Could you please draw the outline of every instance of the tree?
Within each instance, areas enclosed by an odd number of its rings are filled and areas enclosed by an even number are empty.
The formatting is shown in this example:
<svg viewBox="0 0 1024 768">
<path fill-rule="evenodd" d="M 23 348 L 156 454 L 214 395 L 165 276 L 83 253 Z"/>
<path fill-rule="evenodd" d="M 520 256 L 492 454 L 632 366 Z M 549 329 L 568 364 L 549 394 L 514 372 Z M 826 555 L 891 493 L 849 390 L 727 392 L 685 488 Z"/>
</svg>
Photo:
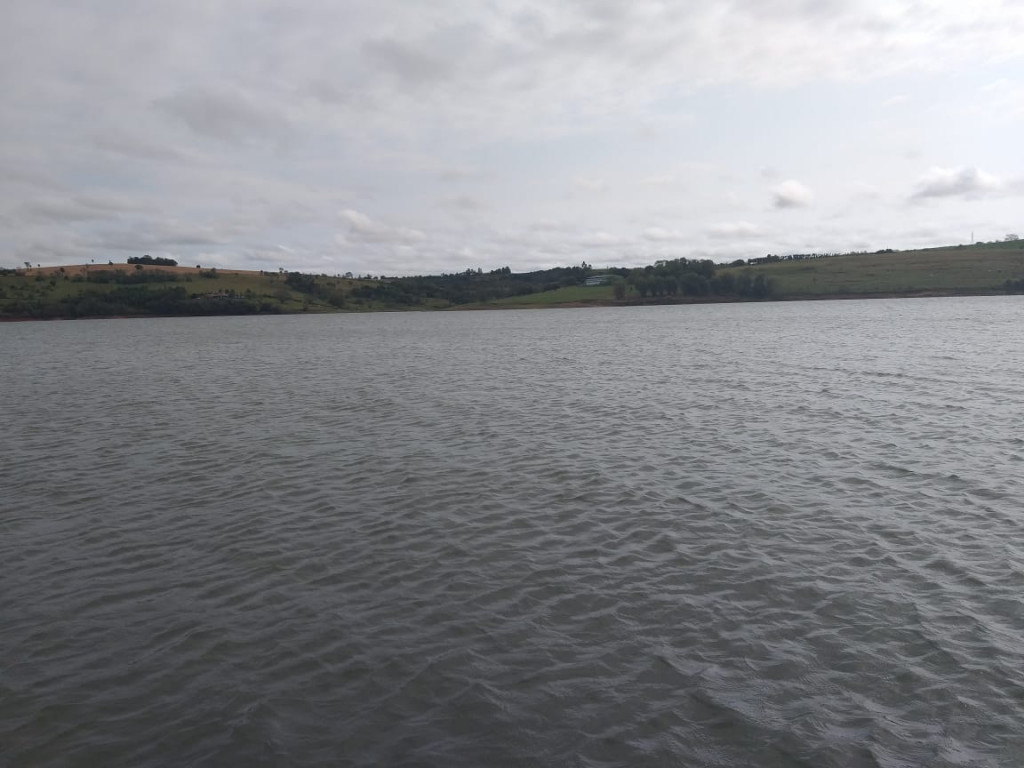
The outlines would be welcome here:
<svg viewBox="0 0 1024 768">
<path fill-rule="evenodd" d="M 127 263 L 132 264 L 139 264 L 163 266 L 177 266 L 178 262 L 173 259 L 161 257 L 153 257 L 147 254 L 141 257 L 130 257 L 127 259 Z"/>
<path fill-rule="evenodd" d="M 1005 235 L 1004 242 L 1012 242 L 1020 240 L 1019 235 L 1012 233 Z"/>
</svg>

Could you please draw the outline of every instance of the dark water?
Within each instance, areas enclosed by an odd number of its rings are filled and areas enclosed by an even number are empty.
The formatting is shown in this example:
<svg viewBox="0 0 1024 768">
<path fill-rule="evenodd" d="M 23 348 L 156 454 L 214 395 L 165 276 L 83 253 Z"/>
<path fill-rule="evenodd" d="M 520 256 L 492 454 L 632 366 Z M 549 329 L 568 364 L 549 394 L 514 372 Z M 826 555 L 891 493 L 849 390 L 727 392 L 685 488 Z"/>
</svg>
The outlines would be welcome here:
<svg viewBox="0 0 1024 768">
<path fill-rule="evenodd" d="M 1024 302 L 1011 297 L 594 310 L 42 323 L 0 325 L 0 763 L 13 766 L 620 766 L 1015 766 L 1024 764 L 1024 345 Z"/>
</svg>

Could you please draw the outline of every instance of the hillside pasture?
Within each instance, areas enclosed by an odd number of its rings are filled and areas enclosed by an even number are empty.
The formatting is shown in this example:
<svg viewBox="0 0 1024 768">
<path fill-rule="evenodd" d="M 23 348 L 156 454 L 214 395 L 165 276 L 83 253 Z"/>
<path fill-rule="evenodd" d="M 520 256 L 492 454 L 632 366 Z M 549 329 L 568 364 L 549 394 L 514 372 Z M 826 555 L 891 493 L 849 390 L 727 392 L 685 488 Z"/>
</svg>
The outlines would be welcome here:
<svg viewBox="0 0 1024 768">
<path fill-rule="evenodd" d="M 813 259 L 786 261 L 746 267 L 727 267 L 720 271 L 737 273 L 746 270 L 763 273 L 772 280 L 775 298 L 787 298 L 859 295 L 941 293 L 992 293 L 1001 291 L 1005 280 L 1024 277 L 1024 247 L 987 248 L 978 246 L 955 246 L 947 248 L 866 254 L 853 254 Z"/>
</svg>

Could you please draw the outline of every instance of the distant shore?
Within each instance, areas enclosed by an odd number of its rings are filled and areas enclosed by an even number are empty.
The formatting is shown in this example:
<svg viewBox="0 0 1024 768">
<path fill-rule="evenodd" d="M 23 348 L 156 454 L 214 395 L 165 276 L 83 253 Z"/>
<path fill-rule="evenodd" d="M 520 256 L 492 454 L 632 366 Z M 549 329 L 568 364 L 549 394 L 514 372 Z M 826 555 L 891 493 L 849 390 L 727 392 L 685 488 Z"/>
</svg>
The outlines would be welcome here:
<svg viewBox="0 0 1024 768">
<path fill-rule="evenodd" d="M 479 269 L 450 274 L 400 277 L 311 274 L 283 271 L 226 269 L 214 266 L 142 263 L 53 265 L 0 270 L 0 320 L 156 317 L 227 315 L 519 309 L 681 305 L 742 302 L 919 298 L 1024 293 L 1024 246 L 1020 240 L 899 252 L 887 249 L 871 253 L 772 255 L 719 264 L 706 260 L 673 259 L 638 268 L 594 268 L 587 264 L 515 274 L 507 267 L 486 272 Z"/>
</svg>

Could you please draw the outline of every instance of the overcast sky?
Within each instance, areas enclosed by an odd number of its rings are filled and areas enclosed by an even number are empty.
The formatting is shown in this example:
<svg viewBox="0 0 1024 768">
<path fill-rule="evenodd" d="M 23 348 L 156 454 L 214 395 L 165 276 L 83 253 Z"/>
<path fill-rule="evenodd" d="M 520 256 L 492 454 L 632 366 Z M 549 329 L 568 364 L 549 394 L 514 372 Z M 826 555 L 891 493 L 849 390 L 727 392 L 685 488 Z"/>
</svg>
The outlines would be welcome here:
<svg viewBox="0 0 1024 768">
<path fill-rule="evenodd" d="M 920 247 L 999 238 L 1024 228 L 1024 0 L 744 0 L 720 1 L 578 0 L 454 2 L 450 0 L 178 0 L 156 3 L 133 0 L 5 0 L 0 19 L 0 266 L 104 262 L 148 253 L 206 266 L 393 275 L 510 266 L 514 271 L 568 264 L 635 265 L 674 256 L 722 260 L 776 253 Z"/>
</svg>

